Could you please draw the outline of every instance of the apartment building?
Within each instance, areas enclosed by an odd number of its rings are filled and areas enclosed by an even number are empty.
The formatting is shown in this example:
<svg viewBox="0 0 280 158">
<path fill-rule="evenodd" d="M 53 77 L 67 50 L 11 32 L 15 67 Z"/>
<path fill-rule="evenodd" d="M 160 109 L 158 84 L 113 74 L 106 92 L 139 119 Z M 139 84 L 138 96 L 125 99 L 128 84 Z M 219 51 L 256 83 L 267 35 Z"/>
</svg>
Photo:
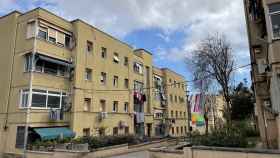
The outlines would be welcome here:
<svg viewBox="0 0 280 158">
<path fill-rule="evenodd" d="M 153 68 L 152 62 L 153 58 L 151 53 L 143 49 L 134 49 L 129 45 L 117 39 L 79 19 L 71 21 L 66 20 L 42 8 L 38 8 L 24 13 L 14 11 L 0 18 L 0 74 L 1 80 L 0 87 L 1 91 L 0 96 L 0 152 L 21 152 L 24 140 L 25 126 L 28 125 L 28 143 L 37 139 L 46 140 L 54 139 L 58 137 L 71 137 L 131 134 L 135 134 L 142 137 L 144 136 L 155 137 L 159 121 L 164 123 L 172 120 L 166 135 L 179 136 L 184 135 L 187 121 L 186 115 L 187 107 L 185 100 L 186 85 L 182 76 L 168 69 Z M 159 80 L 154 76 L 159 73 L 162 80 L 161 98 L 156 101 L 154 83 Z M 166 110 L 166 118 L 158 114 L 157 107 Z M 156 102 L 166 102 L 163 106 Z"/>
<path fill-rule="evenodd" d="M 280 148 L 280 102 L 279 98 L 280 94 L 280 58 L 279 52 L 280 46 L 280 7 L 280 0 L 244 0 L 246 18 L 249 41 L 251 62 L 252 64 L 251 76 L 253 84 L 256 101 L 255 109 L 258 120 L 258 125 L 260 130 L 261 138 L 265 147 L 270 148 Z"/>
</svg>

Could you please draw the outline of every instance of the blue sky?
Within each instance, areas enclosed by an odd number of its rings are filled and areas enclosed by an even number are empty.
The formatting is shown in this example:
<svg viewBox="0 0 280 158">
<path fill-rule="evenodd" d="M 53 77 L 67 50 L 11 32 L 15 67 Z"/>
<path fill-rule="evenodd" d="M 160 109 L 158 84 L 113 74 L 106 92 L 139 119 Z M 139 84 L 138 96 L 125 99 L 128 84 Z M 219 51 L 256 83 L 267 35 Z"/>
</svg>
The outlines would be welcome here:
<svg viewBox="0 0 280 158">
<path fill-rule="evenodd" d="M 27 0 L 0 0 L 0 16 L 16 9 L 22 12 L 38 7 L 42 7 L 51 11 L 58 15 L 70 20 L 78 18 L 82 19 L 127 43 L 136 48 L 143 48 L 153 53 L 154 59 L 154 65 L 160 67 L 167 67 L 185 76 L 188 80 L 192 79 L 191 75 L 184 61 L 185 57 L 190 57 L 193 49 L 197 43 L 211 33 L 220 32 L 225 34 L 232 44 L 237 66 L 250 63 L 249 58 L 248 45 L 243 6 L 242 0 L 214 0 L 216 1 L 204 0 L 187 1 L 177 0 L 160 0 L 156 1 L 146 0 L 124 0 L 120 1 L 110 0 L 78 0 L 80 1 L 72 0 Z M 251 69 L 247 68 L 235 72 L 234 82 L 236 83 L 246 78 L 250 81 L 249 70 Z"/>
</svg>

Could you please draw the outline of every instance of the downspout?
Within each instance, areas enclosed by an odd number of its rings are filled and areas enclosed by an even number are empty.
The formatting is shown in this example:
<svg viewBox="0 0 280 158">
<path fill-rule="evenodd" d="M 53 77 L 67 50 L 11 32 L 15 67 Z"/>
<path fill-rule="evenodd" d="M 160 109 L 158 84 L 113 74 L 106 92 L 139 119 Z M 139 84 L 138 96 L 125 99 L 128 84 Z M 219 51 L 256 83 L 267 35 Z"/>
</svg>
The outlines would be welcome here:
<svg viewBox="0 0 280 158">
<path fill-rule="evenodd" d="M 7 130 L 8 126 L 7 128 L 9 114 L 8 113 L 10 105 L 10 100 L 12 85 L 12 81 L 14 69 L 14 64 L 16 47 L 17 32 L 18 30 L 18 21 L 16 24 L 16 29 L 14 37 L 13 55 L 12 58 L 11 70 L 10 75 L 10 82 L 9 87 L 8 98 L 6 106 L 6 113 L 4 127 L 3 126 L 4 130 Z"/>
<path fill-rule="evenodd" d="M 35 31 L 33 47 L 32 55 L 31 66 L 30 74 L 29 85 L 29 90 L 28 101 L 28 105 L 26 111 L 26 120 L 24 136 L 24 143 L 23 154 L 23 158 L 26 158 L 27 149 L 28 139 L 28 129 L 30 118 L 30 113 L 32 102 L 32 90 L 33 86 L 32 84 L 34 75 L 33 77 L 34 66 L 35 67 L 34 63 L 36 51 L 36 47 L 37 37 L 38 30 L 37 29 L 38 21 L 39 20 L 35 19 Z"/>
</svg>

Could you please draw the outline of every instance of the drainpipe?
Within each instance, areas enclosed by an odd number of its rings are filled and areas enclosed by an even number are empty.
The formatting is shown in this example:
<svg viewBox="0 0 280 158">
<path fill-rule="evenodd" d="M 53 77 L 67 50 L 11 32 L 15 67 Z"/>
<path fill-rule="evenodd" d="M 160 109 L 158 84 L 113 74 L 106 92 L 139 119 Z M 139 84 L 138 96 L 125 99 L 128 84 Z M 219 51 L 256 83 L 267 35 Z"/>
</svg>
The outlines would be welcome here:
<svg viewBox="0 0 280 158">
<path fill-rule="evenodd" d="M 35 23 L 35 33 L 33 47 L 32 55 L 31 66 L 30 74 L 29 85 L 29 90 L 28 101 L 28 105 L 26 111 L 26 120 L 24 136 L 24 143 L 23 154 L 23 158 L 26 158 L 28 139 L 28 130 L 30 118 L 30 113 L 32 102 L 32 90 L 33 86 L 32 84 L 34 75 L 33 77 L 34 66 L 35 67 L 34 63 L 36 51 L 37 36 L 38 30 L 38 21 L 36 18 Z"/>
</svg>

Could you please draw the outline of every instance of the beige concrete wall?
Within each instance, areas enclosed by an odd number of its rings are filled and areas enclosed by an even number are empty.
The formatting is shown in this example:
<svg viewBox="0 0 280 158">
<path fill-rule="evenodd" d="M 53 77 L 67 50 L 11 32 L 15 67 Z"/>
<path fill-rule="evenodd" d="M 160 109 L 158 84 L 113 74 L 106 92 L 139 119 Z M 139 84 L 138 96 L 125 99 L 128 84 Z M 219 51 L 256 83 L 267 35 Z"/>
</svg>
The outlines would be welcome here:
<svg viewBox="0 0 280 158">
<path fill-rule="evenodd" d="M 205 149 L 198 149 L 197 147 L 191 148 L 192 147 L 187 147 L 182 150 L 161 149 L 151 149 L 149 150 L 150 156 L 152 158 L 164 158 L 168 157 L 181 158 L 276 158 L 280 157 L 280 152 L 278 151 L 269 151 L 253 150 L 247 149 L 227 148 L 218 148 L 212 147 L 214 148 L 208 147 L 203 148 Z"/>
</svg>

